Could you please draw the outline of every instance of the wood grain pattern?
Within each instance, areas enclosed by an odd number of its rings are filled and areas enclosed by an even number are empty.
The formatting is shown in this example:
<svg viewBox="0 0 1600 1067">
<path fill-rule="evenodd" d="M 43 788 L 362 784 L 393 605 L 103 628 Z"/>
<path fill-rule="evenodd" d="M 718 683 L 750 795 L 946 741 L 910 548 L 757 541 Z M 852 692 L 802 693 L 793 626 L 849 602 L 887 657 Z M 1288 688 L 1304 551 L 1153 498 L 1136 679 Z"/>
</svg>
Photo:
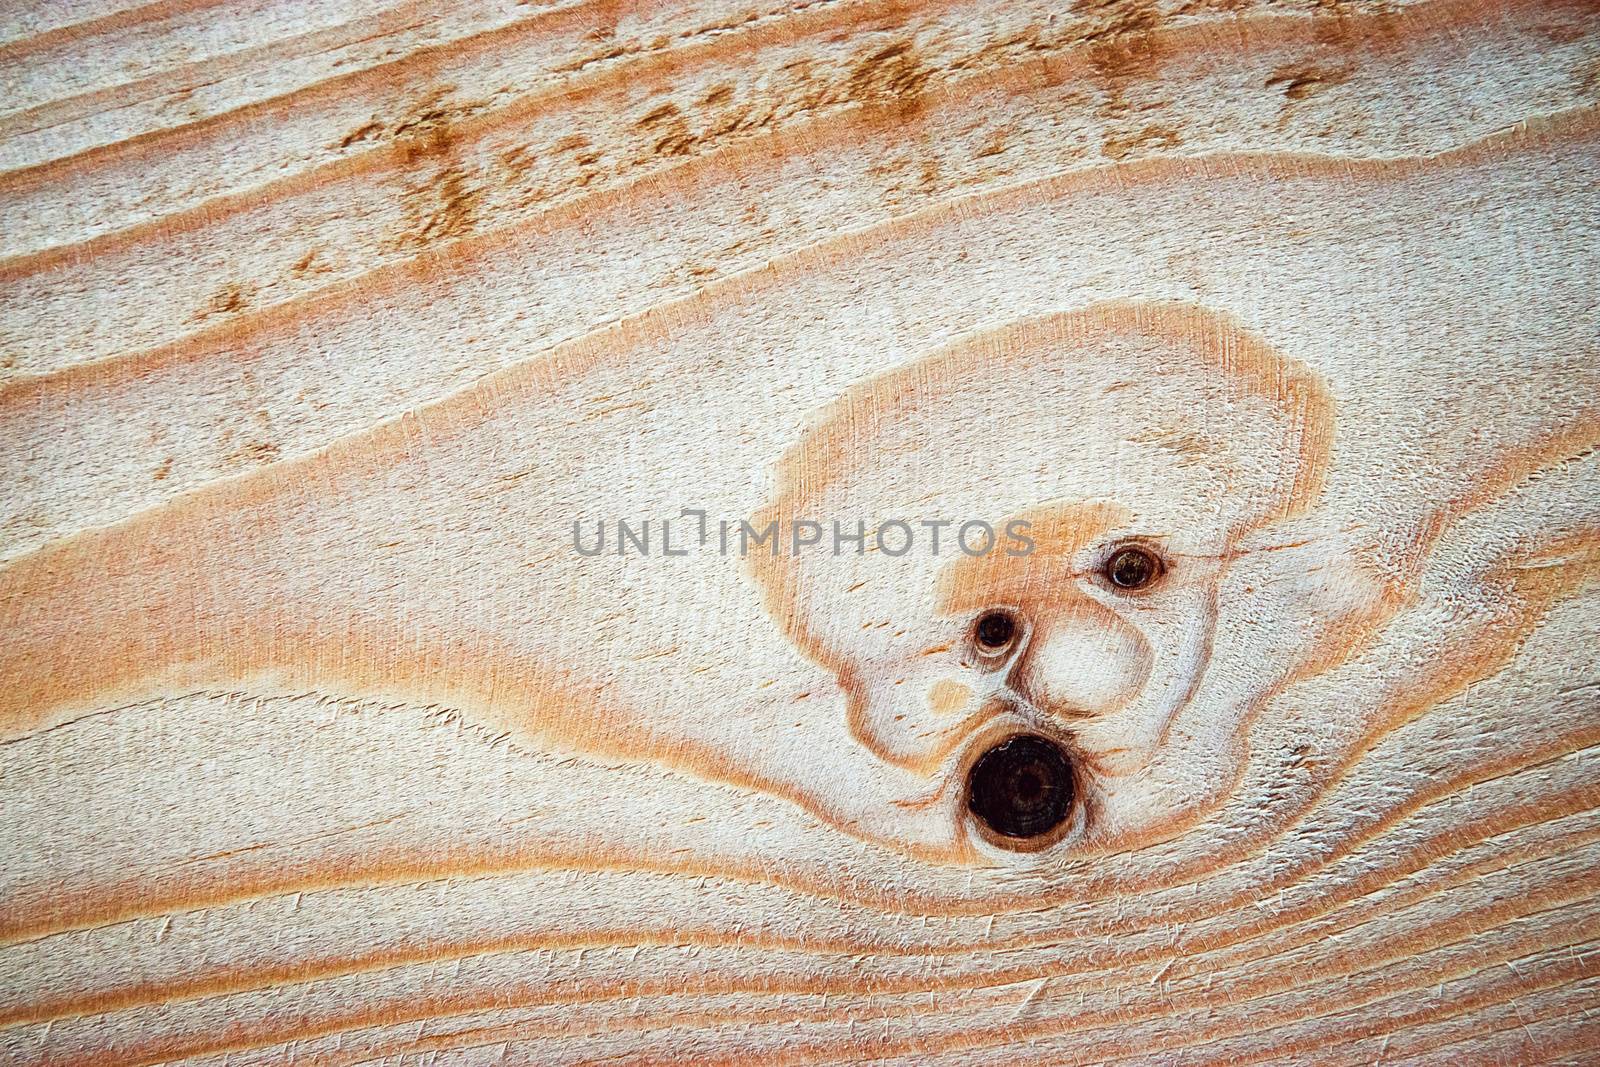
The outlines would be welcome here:
<svg viewBox="0 0 1600 1067">
<path fill-rule="evenodd" d="M 0 960 L 0 1061 L 23 1064 L 734 1063 L 1593 1063 L 1600 1038 L 1600 66 L 1600 10 L 1589 0 L 1014 0 L 682 0 L 266 2 L 72 0 L 0 12 Z M 1031 843 L 997 837 L 966 810 L 966 774 L 989 744 L 1022 730 L 1056 739 L 1077 767 L 1078 803 L 1059 831 Z M 788 531 L 895 519 L 1027 524 L 1033 552 L 797 550 Z M 1136 541 L 1169 564 L 1148 594 L 1119 594 L 1096 574 L 1109 546 Z M 973 616 L 1000 605 L 1024 623 L 1015 652 L 989 662 L 971 644 Z M 716 543 L 742 523 L 784 539 L 743 556 Z M 617 552 L 617 520 L 653 525 L 651 554 Z"/>
</svg>

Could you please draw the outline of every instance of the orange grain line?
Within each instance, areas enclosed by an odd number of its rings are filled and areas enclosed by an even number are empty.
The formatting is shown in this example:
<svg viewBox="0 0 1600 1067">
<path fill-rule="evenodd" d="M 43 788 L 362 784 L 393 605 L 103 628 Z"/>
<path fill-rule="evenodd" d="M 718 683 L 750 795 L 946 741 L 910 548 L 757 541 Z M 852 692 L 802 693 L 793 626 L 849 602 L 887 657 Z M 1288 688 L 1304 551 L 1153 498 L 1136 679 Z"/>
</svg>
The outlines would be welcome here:
<svg viewBox="0 0 1600 1067">
<path fill-rule="evenodd" d="M 658 305 L 488 375 L 466 390 L 429 402 L 431 408 L 494 382 L 506 382 L 520 367 L 568 359 L 578 368 L 605 361 L 607 345 L 622 349 L 660 338 L 705 316 L 707 307 L 742 300 L 746 293 L 781 286 L 789 273 L 800 273 L 863 248 L 877 247 L 906 235 L 924 233 L 947 220 L 970 213 L 996 213 L 1073 194 L 1222 177 L 1321 177 L 1342 181 L 1405 180 L 1426 167 L 1465 167 L 1564 140 L 1587 144 L 1600 138 L 1600 106 L 1589 106 L 1538 121 L 1435 155 L 1376 160 L 1353 160 L 1303 153 L 1222 153 L 1198 157 L 1157 158 L 1093 167 L 936 203 L 859 232 L 831 237 L 786 254 L 765 266 L 719 279 L 690 295 Z M 44 403 L 52 393 L 68 397 L 82 385 L 133 382 L 163 368 L 188 365 L 222 354 L 247 361 L 255 348 L 286 336 L 315 318 L 359 302 L 382 302 L 388 295 L 441 273 L 486 269 L 516 233 L 536 225 L 577 224 L 598 211 L 631 198 L 635 190 L 626 186 L 608 189 L 596 197 L 563 204 L 546 215 L 446 247 L 430 249 L 280 305 L 274 305 L 149 350 L 74 364 L 43 374 L 19 376 L 0 384 L 0 420 L 10 407 Z M 777 148 L 759 143 L 743 147 L 770 158 Z M 8 279 L 7 268 L 0 263 L 0 282 Z"/>
<path fill-rule="evenodd" d="M 1083 929 L 1065 940 L 1046 933 L 984 939 L 955 946 L 908 943 L 900 934 L 881 939 L 795 939 L 688 931 L 680 927 L 567 935 L 551 932 L 469 940 L 249 969 L 225 968 L 193 975 L 183 981 L 146 984 L 37 1001 L 0 1013 L 0 1027 L 200 997 L 206 997 L 394 968 L 406 965 L 547 948 L 591 948 L 686 944 L 709 948 L 732 947 L 825 954 L 870 953 L 879 957 L 952 957 L 971 952 L 1065 947 L 1098 940 L 1113 927 Z M 1219 935 L 1176 937 L 1163 946 L 1133 950 L 1100 967 L 1091 966 L 1076 974 L 1168 959 L 1178 960 L 1245 947 L 1287 932 L 1287 943 L 1253 955 L 1233 953 L 1229 966 L 1264 962 L 1329 934 L 1326 928 L 1295 935 L 1296 927 L 1320 917 L 1375 909 L 1376 915 L 1442 894 L 1448 889 L 1483 876 L 1524 867 L 1600 838 L 1600 829 L 1580 829 L 1562 838 L 1552 851 L 1516 851 L 1514 863 L 1492 855 L 1440 880 L 1426 882 L 1374 906 L 1368 898 L 1452 855 L 1509 832 L 1595 809 L 1600 803 L 1600 786 L 1536 798 L 1418 842 L 1405 854 L 1309 901 L 1262 916 L 1254 892 L 1205 901 L 1192 913 L 1153 919 L 1149 930 L 1234 911 L 1249 920 Z M 1374 920 L 1350 922 L 1348 913 L 1331 929 L 1342 933 Z M 647 870 L 646 864 L 623 863 L 609 868 L 567 868 L 563 869 Z M 1044 976 L 1023 969 L 1019 981 Z"/>
<path fill-rule="evenodd" d="M 213 134 L 221 141 L 229 126 L 269 121 L 275 113 L 304 110 L 324 104 L 327 97 L 387 96 L 395 80 L 413 66 L 437 67 L 444 58 L 465 60 L 474 55 L 513 48 L 520 37 L 590 30 L 597 21 L 656 6 L 660 0 L 585 0 L 580 5 L 542 10 L 525 20 L 416 50 L 391 62 L 323 79 L 298 89 L 174 127 L 153 130 L 67 156 L 0 173 L 0 194 L 29 191 L 60 182 L 69 173 L 142 160 Z M 0 259 L 0 280 L 19 269 L 31 272 L 104 247 L 115 247 L 131 237 L 204 224 L 209 220 L 264 201 L 318 188 L 332 181 L 408 163 L 413 147 L 402 142 L 388 142 L 240 192 L 212 198 L 184 211 L 76 243 Z M 705 54 L 736 50 L 751 43 L 738 34 L 718 34 L 708 41 L 631 54 L 632 62 L 619 69 L 605 66 L 577 86 L 566 84 L 536 90 L 523 98 L 459 124 L 454 131 L 458 137 L 473 137 L 593 91 L 595 87 L 650 75 L 668 75 Z M 856 14 L 850 0 L 812 0 L 809 6 L 789 10 L 748 31 L 758 44 L 789 39 L 788 19 L 810 17 L 810 32 L 819 33 Z M 887 10 L 914 10 L 923 0 L 862 0 Z M 962 0 L 926 0 L 930 2 L 956 3 Z"/>
<path fill-rule="evenodd" d="M 1327 976 L 1320 971 L 1314 976 L 1279 987 L 1259 988 L 1246 983 L 1195 998 L 1186 1004 L 1175 1004 L 1169 999 L 1158 1012 L 1133 1017 L 1121 1010 L 1088 1013 L 1032 1022 L 1023 1021 L 988 1027 L 933 1041 L 905 1038 L 890 1042 L 877 1054 L 864 1058 L 847 1042 L 837 1042 L 790 1056 L 777 1055 L 772 1062 L 785 1063 L 815 1062 L 821 1056 L 867 1063 L 902 1055 L 978 1051 L 1089 1030 L 1122 1026 L 1141 1019 L 1166 1018 L 1191 1009 L 1227 1009 L 1278 995 L 1310 989 L 1313 982 Z M 1371 1003 L 1386 996 L 1384 990 L 1376 994 L 1346 993 L 1314 1014 L 1297 1015 L 1290 1011 L 1278 1011 L 1279 1026 L 1318 1017 Z M 1443 965 L 1415 984 L 1400 984 L 1386 993 L 1393 995 L 1493 969 L 1503 961 L 1497 959 L 1480 968 Z M 1405 963 L 1422 953 L 1455 947 L 1465 938 L 1421 948 L 1410 945 L 1375 966 L 1332 974 L 1337 977 L 1379 974 L 1392 963 Z M 1216 1030 L 1195 1033 L 1190 1028 L 1179 1041 L 1158 1046 L 1160 1050 L 1206 1043 Z M 1586 961 L 1561 968 L 1560 974 L 1585 978 L 1600 972 L 1600 962 L 1592 967 Z M 1600 917 L 1576 925 L 1575 933 L 1585 938 L 1600 934 Z M 1541 948 L 1560 947 L 1572 943 L 1553 938 L 1539 938 Z M 1522 914 L 1518 918 L 1564 910 L 1569 906 L 1560 906 Z M 708 1065 L 738 1063 L 737 1057 L 703 1061 Z M 1090 1054 L 1095 1062 L 1105 1061 L 1103 1046 Z M 1241 987 L 1252 990 L 1242 1001 L 1235 994 Z M 1307 1047 L 1321 1047 L 1320 1041 L 1312 1040 Z"/>
<path fill-rule="evenodd" d="M 1392 1032 L 1466 1016 L 1516 1000 L 1531 993 L 1559 989 L 1586 981 L 1600 973 L 1600 960 L 1592 965 L 1582 961 L 1572 961 L 1540 973 L 1536 980 L 1500 976 L 1501 961 L 1493 961 L 1474 974 L 1492 974 L 1497 978 L 1448 1006 L 1418 1008 L 1397 1018 L 1388 1016 L 1379 1024 L 1358 1020 L 1317 1036 L 1277 1042 L 1268 1050 L 1252 1053 L 1227 1052 L 1225 1062 L 1240 1067 L 1279 1058 L 1299 1052 L 1328 1051 L 1338 1042 L 1354 1043 Z M 1187 1043 L 1163 1045 L 1161 1051 L 1200 1048 L 1232 1039 L 1262 1035 L 1347 1011 L 1343 1006 L 1330 1011 L 1274 1024 L 1270 1026 Z M 1113 1057 L 1105 1063 L 1122 1063 L 1145 1058 L 1148 1053 L 1141 1051 Z M 1380 1004 L 1399 998 L 1391 997 Z"/>
<path fill-rule="evenodd" d="M 0 44 L 0 64 L 15 62 L 37 51 L 90 37 L 128 30 L 146 23 L 180 14 L 207 10 L 225 4 L 228 0 L 155 0 L 77 23 L 64 25 Z"/>
<path fill-rule="evenodd" d="M 411 0 L 365 18 L 300 34 L 291 34 L 236 51 L 215 54 L 124 82 L 106 85 L 45 102 L 0 117 L 0 140 L 42 132 L 80 119 L 150 103 L 161 96 L 195 91 L 259 69 L 253 64 L 270 57 L 280 64 L 420 26 L 440 12 L 440 0 Z M 181 129 L 199 119 L 162 129 Z M 292 94 L 293 90 L 273 96 L 276 100 Z M 16 167 L 10 174 L 28 169 Z M 208 5 L 222 0 L 203 0 Z"/>
<path fill-rule="evenodd" d="M 660 52 L 629 53 L 649 66 L 608 68 L 578 85 L 557 85 L 452 125 L 451 135 L 457 145 L 466 146 L 508 125 L 640 77 L 672 76 L 708 56 L 742 48 L 791 43 L 798 37 L 822 35 L 843 18 L 867 20 L 907 14 L 920 8 L 959 6 L 964 0 L 816 0 L 733 34 Z M 100 255 L 147 239 L 206 226 L 219 218 L 378 171 L 403 170 L 412 160 L 415 148 L 402 142 L 387 142 L 245 190 L 216 196 L 185 209 L 79 241 L 0 259 L 0 282 L 23 277 L 92 255 Z M 259 108 L 286 106 L 291 99 L 298 110 L 316 104 L 297 97 L 419 59 L 455 47 L 456 41 L 420 50 L 382 67 L 356 71 L 229 112 L 0 175 L 0 192 L 34 188 L 60 179 L 56 173 L 33 175 L 42 168 L 64 168 L 102 152 L 129 151 L 149 137 L 166 137 L 227 120 L 262 121 Z M 1221 24 L 1202 22 L 1137 33 L 1162 50 L 1203 49 L 1226 37 L 1230 47 L 1240 36 L 1260 35 L 1247 46 L 1262 48 L 1295 41 L 1328 43 L 1320 21 L 1313 16 L 1272 14 Z M 1488 8 L 1474 0 L 1428 0 L 1397 15 L 1344 16 L 1340 39 L 1350 47 L 1382 47 L 1395 37 L 1395 20 L 1410 24 L 1404 32 L 1413 36 L 1459 30 L 1461 22 L 1504 18 L 1505 10 Z M 1037 71 L 1068 56 L 1091 56 L 1106 45 L 1106 34 L 1090 22 L 1083 38 L 1058 47 L 1052 55 L 1022 63 L 1002 63 L 989 69 L 997 84 L 1027 85 L 1030 79 L 1018 66 Z M 1541 10 L 1583 9 L 1583 0 L 1515 0 L 1513 9 L 1525 6 Z M 947 89 L 922 89 L 891 104 L 903 119 L 905 106 Z M 460 39 L 477 43 L 480 36 L 532 30 L 524 22 Z M 987 78 L 970 78 L 970 65 L 959 69 L 960 84 L 987 82 Z M 645 0 L 593 0 L 610 5 Z M 380 78 L 387 86 L 395 77 L 392 71 Z"/>
<path fill-rule="evenodd" d="M 420 1022 L 499 1007 L 578 1003 L 672 993 L 718 994 L 821 993 L 911 993 L 943 989 L 973 989 L 1009 985 L 1039 977 L 1070 977 L 1073 972 L 1047 971 L 989 974 L 982 983 L 903 981 L 864 978 L 834 985 L 800 977 L 755 982 L 714 982 L 680 978 L 595 983 L 581 994 L 575 986 L 553 994 L 543 987 L 497 988 L 484 994 L 446 993 L 421 1006 L 413 997 L 383 1005 L 366 1002 L 359 1009 L 310 1026 L 286 1022 L 257 1027 L 238 1023 L 219 1033 L 107 1048 L 95 1060 L 119 1067 L 142 1067 L 168 1059 L 244 1051 L 378 1026 Z M 1329 978 L 1380 972 L 1389 964 L 1462 944 L 1473 936 L 1515 920 L 1564 911 L 1592 900 L 1600 885 L 1600 873 L 1588 873 L 1564 879 L 1538 892 L 1474 909 L 1463 916 L 1425 925 L 1422 932 L 1351 968 L 1342 964 L 1291 969 L 1292 979 L 1285 983 L 1264 979 L 1238 983 L 1220 992 L 1209 989 L 1189 998 L 1168 997 L 1154 1017 L 1165 1017 L 1188 1008 L 1231 1007 L 1287 992 L 1306 989 Z M 1027 1020 L 987 1027 L 924 1045 L 915 1038 L 889 1042 L 882 1055 L 972 1050 L 1084 1029 L 1097 1023 L 1126 1023 L 1121 1011 L 1092 1011 L 1057 1019 Z M 1422 983 L 1403 985 L 1397 992 L 1477 970 L 1443 964 Z M 1573 926 L 1575 936 L 1600 936 L 1600 914 Z M 830 1053 L 830 1044 L 805 1049 L 797 1055 L 806 1060 Z M 1540 937 L 1541 947 L 1558 947 L 1574 941 Z M 1471 918 L 1490 916 L 1494 926 L 1472 926 Z M 1350 999 L 1357 1004 L 1377 999 L 1374 995 L 1358 993 Z M 775 1054 L 774 1063 L 794 1062 L 782 1054 Z"/>
</svg>

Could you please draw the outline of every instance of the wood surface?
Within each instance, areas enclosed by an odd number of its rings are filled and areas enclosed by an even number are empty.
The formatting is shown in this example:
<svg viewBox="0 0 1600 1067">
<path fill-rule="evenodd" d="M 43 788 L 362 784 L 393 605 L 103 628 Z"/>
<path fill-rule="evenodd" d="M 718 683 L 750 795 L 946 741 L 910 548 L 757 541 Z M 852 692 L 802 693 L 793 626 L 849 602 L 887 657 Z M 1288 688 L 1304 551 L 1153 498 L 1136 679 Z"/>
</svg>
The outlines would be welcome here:
<svg viewBox="0 0 1600 1067">
<path fill-rule="evenodd" d="M 0 10 L 0 1061 L 8 1064 L 1103 1063 L 1600 1063 L 1600 7 L 1591 0 L 557 0 L 53 0 Z M 1072 818 L 1038 841 L 997 837 L 967 809 L 967 774 L 990 743 L 1020 731 L 1055 739 L 1074 761 Z M 1027 522 L 1034 552 L 719 551 L 718 524 L 882 521 Z M 1168 570 L 1138 596 L 1108 586 L 1098 568 L 1122 543 L 1148 545 Z M 973 618 L 999 605 L 1025 626 L 1009 659 L 975 653 Z M 617 520 L 654 523 L 651 554 L 616 552 Z M 607 552 L 577 550 L 607 522 Z"/>
</svg>

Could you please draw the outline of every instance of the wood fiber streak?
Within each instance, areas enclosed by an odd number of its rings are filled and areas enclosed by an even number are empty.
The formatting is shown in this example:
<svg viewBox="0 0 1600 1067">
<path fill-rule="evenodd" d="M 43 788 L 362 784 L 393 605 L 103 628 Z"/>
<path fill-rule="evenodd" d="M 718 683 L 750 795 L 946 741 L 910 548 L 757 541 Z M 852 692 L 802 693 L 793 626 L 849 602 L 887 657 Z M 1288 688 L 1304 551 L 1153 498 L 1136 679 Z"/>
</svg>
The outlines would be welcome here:
<svg viewBox="0 0 1600 1067">
<path fill-rule="evenodd" d="M 756 0 L 504 0 L 62 1 L 0 15 L 0 1062 L 23 1064 L 910 1064 L 1593 1063 L 1600 1038 L 1600 12 L 1590 0 Z M 966 809 L 967 772 L 990 745 L 1020 731 L 1053 738 L 1074 766 L 1075 809 L 1035 842 L 1003 839 Z M 1026 524 L 1028 554 L 828 550 L 829 527 L 897 518 Z M 821 549 L 719 553 L 718 523 L 821 523 Z M 1118 592 L 1100 570 L 1129 541 L 1165 562 L 1149 590 Z M 999 607 L 1018 623 L 1000 659 L 973 644 L 973 620 Z M 652 554 L 618 552 L 616 520 L 649 521 Z M 613 537 L 599 556 L 577 552 L 601 521 Z M 663 519 L 686 557 L 661 555 Z"/>
</svg>

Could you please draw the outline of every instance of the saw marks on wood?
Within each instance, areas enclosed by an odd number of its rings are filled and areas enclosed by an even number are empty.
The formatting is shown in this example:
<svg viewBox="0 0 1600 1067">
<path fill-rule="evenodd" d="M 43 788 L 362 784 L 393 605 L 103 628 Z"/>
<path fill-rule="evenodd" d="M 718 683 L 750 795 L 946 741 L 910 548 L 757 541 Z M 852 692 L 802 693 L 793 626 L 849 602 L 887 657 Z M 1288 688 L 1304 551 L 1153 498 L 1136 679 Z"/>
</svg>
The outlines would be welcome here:
<svg viewBox="0 0 1600 1067">
<path fill-rule="evenodd" d="M 1320 4 L 638 3 L 113 4 L 83 1 L 4 17 L 0 168 L 0 1058 L 16 1063 L 1089 1062 L 1584 1062 L 1600 1038 L 1600 821 L 1600 457 L 1600 14 L 1577 0 Z M 1072 818 L 1032 843 L 994 835 L 967 811 L 967 772 L 994 743 L 1018 732 L 1050 738 L 1072 759 Z M 1029 534 L 1032 552 L 964 554 L 954 539 L 969 519 Z M 1117 589 L 1104 566 L 1128 544 L 1161 562 L 1149 588 Z M 905 554 L 832 540 L 889 519 L 921 540 Z M 994 651 L 973 643 L 974 619 L 999 608 L 1017 627 Z M 647 528 L 651 552 L 625 551 L 618 522 Z M 781 531 L 742 559 L 739 529 Z M 801 553 L 790 531 L 812 521 L 820 544 Z"/>
</svg>

